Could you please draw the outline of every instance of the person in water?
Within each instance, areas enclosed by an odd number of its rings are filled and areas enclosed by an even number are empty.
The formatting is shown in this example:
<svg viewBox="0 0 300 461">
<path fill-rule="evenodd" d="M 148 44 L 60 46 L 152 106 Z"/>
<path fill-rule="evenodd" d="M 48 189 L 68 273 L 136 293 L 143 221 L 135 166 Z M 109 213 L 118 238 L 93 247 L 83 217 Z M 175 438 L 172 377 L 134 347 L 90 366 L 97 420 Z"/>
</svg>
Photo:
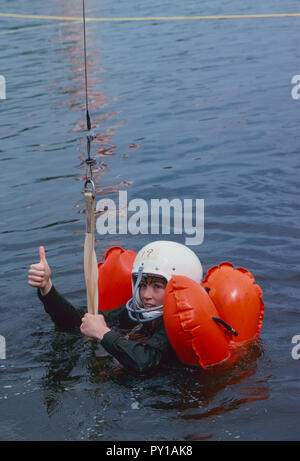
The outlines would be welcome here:
<svg viewBox="0 0 300 461">
<path fill-rule="evenodd" d="M 142 248 L 136 256 L 131 274 L 133 294 L 132 298 L 123 306 L 101 312 L 96 316 L 74 308 L 56 289 L 51 279 L 51 270 L 46 258 L 44 246 L 39 248 L 40 262 L 30 266 L 28 273 L 28 285 L 38 288 L 38 296 L 55 325 L 61 329 L 74 332 L 80 332 L 88 337 L 97 339 L 109 354 L 115 357 L 125 368 L 137 372 L 146 372 L 163 363 L 178 362 L 176 355 L 169 342 L 163 321 L 163 304 L 166 285 L 173 275 L 184 275 L 200 283 L 203 273 L 201 262 L 194 252 L 185 246 L 176 242 L 166 241 L 155 241 Z"/>
</svg>

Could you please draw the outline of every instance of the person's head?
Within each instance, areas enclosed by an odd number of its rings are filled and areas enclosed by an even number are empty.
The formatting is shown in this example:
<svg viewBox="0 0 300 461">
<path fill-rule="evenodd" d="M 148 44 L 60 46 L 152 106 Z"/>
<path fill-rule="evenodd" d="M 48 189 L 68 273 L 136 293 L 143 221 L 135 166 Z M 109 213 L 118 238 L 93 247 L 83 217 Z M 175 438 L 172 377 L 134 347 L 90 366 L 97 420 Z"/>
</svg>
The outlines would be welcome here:
<svg viewBox="0 0 300 461">
<path fill-rule="evenodd" d="M 133 297 L 128 301 L 126 305 L 128 313 L 132 320 L 140 322 L 146 322 L 162 316 L 164 294 L 167 283 L 173 275 L 185 275 L 198 283 L 202 280 L 203 272 L 201 262 L 194 252 L 187 247 L 176 242 L 168 241 L 157 241 L 149 244 L 142 248 L 138 253 L 135 259 L 132 271 L 132 277 Z"/>
<path fill-rule="evenodd" d="M 167 284 L 167 280 L 163 277 L 151 274 L 144 274 L 139 284 L 139 298 L 143 308 L 148 310 L 157 307 L 161 307 L 163 303 L 165 290 Z M 144 318 L 152 317 L 152 310 L 144 313 Z M 134 277 L 135 281 L 137 277 Z"/>
</svg>

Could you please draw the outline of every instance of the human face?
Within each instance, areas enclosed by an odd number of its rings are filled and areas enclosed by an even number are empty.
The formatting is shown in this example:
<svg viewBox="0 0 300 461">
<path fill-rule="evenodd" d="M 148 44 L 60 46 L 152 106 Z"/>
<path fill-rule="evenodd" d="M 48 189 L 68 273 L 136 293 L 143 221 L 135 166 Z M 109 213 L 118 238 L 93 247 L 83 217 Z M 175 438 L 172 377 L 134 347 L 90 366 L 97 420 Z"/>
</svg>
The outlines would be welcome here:
<svg viewBox="0 0 300 461">
<path fill-rule="evenodd" d="M 166 282 L 164 278 L 152 276 L 143 277 L 141 281 L 139 290 L 140 298 L 145 309 L 159 306 L 163 305 L 164 295 L 166 286 Z"/>
</svg>

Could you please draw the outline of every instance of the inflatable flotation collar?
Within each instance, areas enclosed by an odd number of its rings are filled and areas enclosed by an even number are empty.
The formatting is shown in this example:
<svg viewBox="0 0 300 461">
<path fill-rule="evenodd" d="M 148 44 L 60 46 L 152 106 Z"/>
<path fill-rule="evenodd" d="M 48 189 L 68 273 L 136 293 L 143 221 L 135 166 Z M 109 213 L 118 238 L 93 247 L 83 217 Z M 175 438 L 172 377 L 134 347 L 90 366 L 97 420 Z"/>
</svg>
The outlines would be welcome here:
<svg viewBox="0 0 300 461">
<path fill-rule="evenodd" d="M 131 273 L 136 254 L 136 253 L 130 250 L 125 250 L 120 247 L 112 247 L 106 253 L 104 262 L 98 264 L 98 278 L 99 310 L 106 310 L 113 309 L 120 306 L 125 305 L 128 300 L 132 297 L 132 292 Z"/>
<path fill-rule="evenodd" d="M 169 340 L 179 359 L 184 363 L 188 365 L 199 365 L 205 368 L 224 361 L 229 357 L 228 341 L 225 333 L 211 317 L 220 317 L 214 304 L 203 287 L 185 276 L 173 276 L 166 287 L 164 302 L 164 322 Z"/>
<path fill-rule="evenodd" d="M 221 363 L 231 358 L 236 347 L 257 339 L 261 329 L 264 312 L 264 304 L 262 300 L 262 291 L 260 287 L 254 284 L 254 278 L 250 272 L 242 268 L 235 269 L 231 263 L 222 263 L 218 266 L 214 266 L 209 271 L 200 286 L 186 277 L 178 276 L 173 276 L 166 289 L 164 301 L 164 320 L 167 333 L 170 343 L 181 361 L 188 365 L 199 365 L 205 369 Z"/>
<path fill-rule="evenodd" d="M 200 284 L 185 276 L 173 275 L 166 287 L 164 299 L 163 316 L 165 327 L 169 340 L 179 359 L 186 365 L 200 366 L 206 369 L 224 362 L 233 363 L 237 347 L 257 339 L 261 330 L 264 313 L 264 304 L 262 298 L 262 290 L 255 282 L 253 275 L 245 269 L 239 267 L 235 269 L 232 263 L 225 262 L 209 269 L 204 279 Z M 132 296 L 132 286 L 131 275 L 136 253 L 130 250 L 125 250 L 120 247 L 114 247 L 106 252 L 104 263 L 98 264 L 98 276 L 99 310 L 106 310 L 111 309 L 124 305 Z"/>
<path fill-rule="evenodd" d="M 221 318 L 228 323 L 238 332 L 238 336 L 231 338 L 237 343 L 242 343 L 246 341 L 257 339 L 261 330 L 264 313 L 264 304 L 262 298 L 262 290 L 255 282 L 253 275 L 245 269 L 240 267 L 235 269 L 232 263 L 225 262 L 208 270 L 207 274 L 201 285 L 209 289 L 209 296 L 215 304 Z"/>
</svg>

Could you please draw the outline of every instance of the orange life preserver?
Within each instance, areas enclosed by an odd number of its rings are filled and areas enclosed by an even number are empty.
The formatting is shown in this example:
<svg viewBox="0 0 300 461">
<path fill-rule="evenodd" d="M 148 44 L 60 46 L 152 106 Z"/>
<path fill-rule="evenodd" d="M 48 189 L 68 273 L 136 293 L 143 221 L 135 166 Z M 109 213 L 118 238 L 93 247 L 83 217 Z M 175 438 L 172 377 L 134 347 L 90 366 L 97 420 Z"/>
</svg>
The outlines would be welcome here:
<svg viewBox="0 0 300 461">
<path fill-rule="evenodd" d="M 221 318 L 232 326 L 238 332 L 238 336 L 232 338 L 235 343 L 243 343 L 250 340 L 256 340 L 260 332 L 264 315 L 264 304 L 262 298 L 262 290 L 255 282 L 253 275 L 245 269 L 240 267 L 235 269 L 233 263 L 225 262 L 208 270 L 207 274 L 202 283 L 203 286 L 209 289 L 209 296 L 215 304 Z"/>
<path fill-rule="evenodd" d="M 169 340 L 179 359 L 184 363 L 188 365 L 199 365 L 205 368 L 222 362 L 229 358 L 228 340 L 225 333 L 211 317 L 220 317 L 214 304 L 203 287 L 187 277 L 174 275 L 168 283 L 165 292 L 163 313 L 165 326 Z"/>
<path fill-rule="evenodd" d="M 238 346 L 257 339 L 261 329 L 264 312 L 264 304 L 262 300 L 262 289 L 254 283 L 254 278 L 250 272 L 242 268 L 235 269 L 231 263 L 223 263 L 210 269 L 201 285 L 184 276 L 173 276 L 166 288 L 164 303 L 164 322 L 169 340 L 179 359 L 187 365 L 199 365 L 204 368 L 209 368 L 230 359 L 230 363 L 235 360 L 232 354 Z"/>
<path fill-rule="evenodd" d="M 104 262 L 98 264 L 98 283 L 99 305 L 99 310 L 109 310 L 124 305 L 132 296 L 132 292 L 131 273 L 136 253 L 130 250 L 125 250 L 120 247 L 112 247 L 106 253 Z"/>
<path fill-rule="evenodd" d="M 245 269 L 241 268 L 235 269 L 231 263 L 225 262 L 208 270 L 207 274 L 200 284 L 185 276 L 173 275 L 166 287 L 164 299 L 163 317 L 166 330 L 169 340 L 178 357 L 184 364 L 200 366 L 206 369 L 224 362 L 233 363 L 236 350 L 238 346 L 257 339 L 261 330 L 264 313 L 264 304 L 262 298 L 262 290 L 255 282 L 253 275 Z M 104 262 L 98 265 L 98 278 L 99 310 L 105 310 L 112 309 L 125 304 L 132 296 L 131 270 L 137 253 L 130 250 L 125 250 L 120 247 L 113 247 L 107 251 Z"/>
</svg>

